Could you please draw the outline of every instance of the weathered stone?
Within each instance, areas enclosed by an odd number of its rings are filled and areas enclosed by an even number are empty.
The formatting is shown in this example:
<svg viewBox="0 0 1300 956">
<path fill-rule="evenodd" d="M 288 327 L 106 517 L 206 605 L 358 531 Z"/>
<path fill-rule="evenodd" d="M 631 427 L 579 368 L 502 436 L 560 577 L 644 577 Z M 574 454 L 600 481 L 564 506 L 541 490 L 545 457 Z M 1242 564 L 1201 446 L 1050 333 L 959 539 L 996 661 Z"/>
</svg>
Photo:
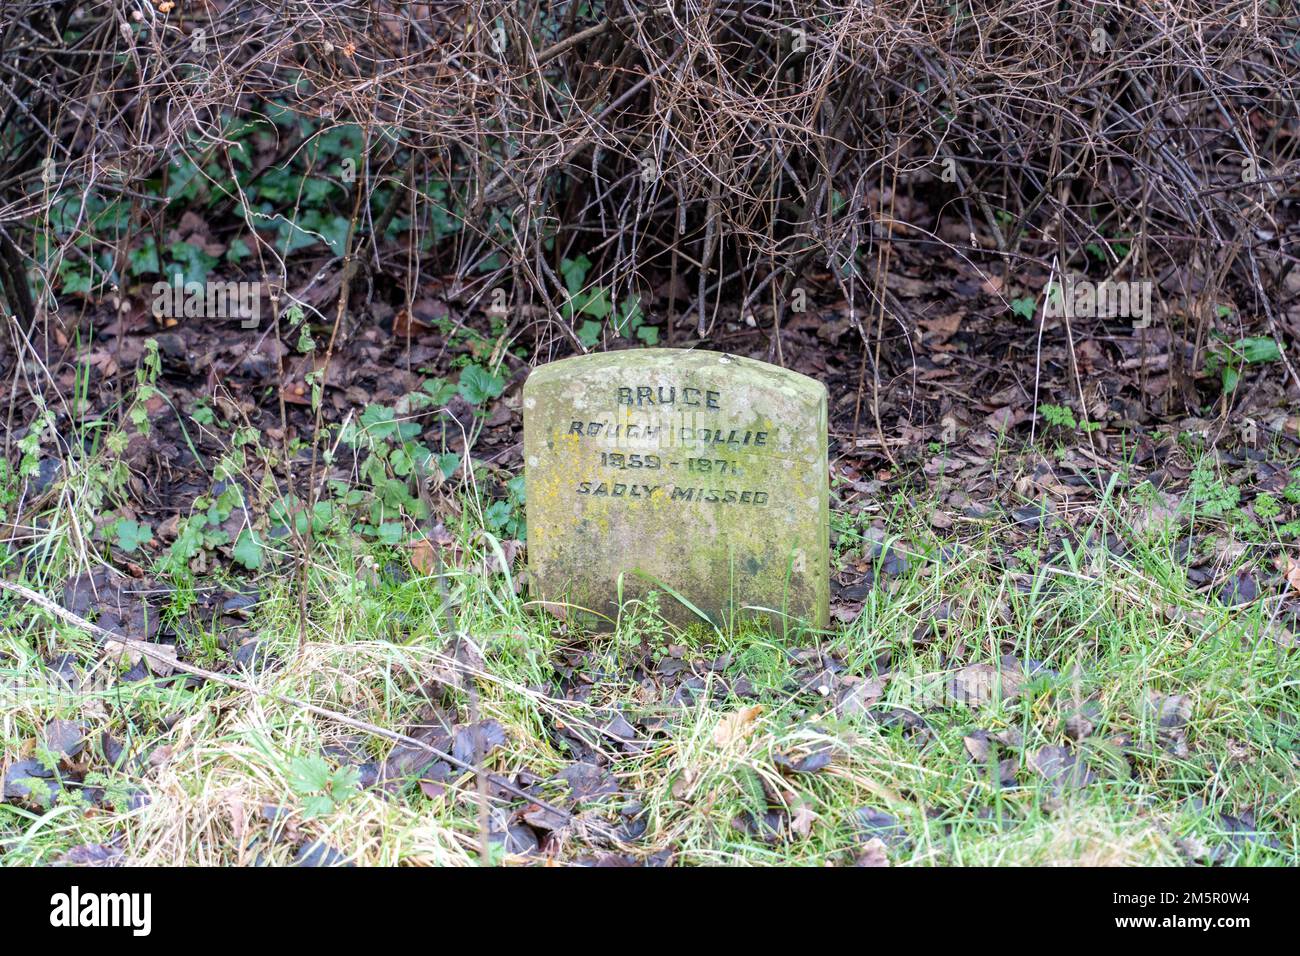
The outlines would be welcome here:
<svg viewBox="0 0 1300 956">
<path fill-rule="evenodd" d="M 537 368 L 523 387 L 529 565 L 535 593 L 573 616 L 583 608 L 612 619 L 619 603 L 659 590 L 663 616 L 684 625 L 701 619 L 681 598 L 720 624 L 753 614 L 765 614 L 778 626 L 802 621 L 822 628 L 828 621 L 829 537 L 826 388 L 814 379 L 758 361 L 709 351 L 643 349 L 570 358 Z"/>
</svg>

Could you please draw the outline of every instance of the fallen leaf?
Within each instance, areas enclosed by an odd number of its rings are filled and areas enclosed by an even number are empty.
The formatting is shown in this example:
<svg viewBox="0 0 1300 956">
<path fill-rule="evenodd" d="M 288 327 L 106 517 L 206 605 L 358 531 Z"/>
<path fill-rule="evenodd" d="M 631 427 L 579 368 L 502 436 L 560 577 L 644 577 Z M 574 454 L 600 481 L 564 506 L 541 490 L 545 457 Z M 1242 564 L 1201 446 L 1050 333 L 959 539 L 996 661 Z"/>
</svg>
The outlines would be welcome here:
<svg viewBox="0 0 1300 956">
<path fill-rule="evenodd" d="M 830 764 L 832 756 L 832 749 L 828 746 L 824 746 L 805 754 L 797 755 L 775 754 L 773 759 L 777 766 L 791 773 L 800 774 L 816 773 Z"/>
<path fill-rule="evenodd" d="M 925 332 L 925 344 L 930 347 L 937 348 L 944 345 L 959 329 L 965 313 L 958 311 L 934 318 L 918 319 L 917 323 Z"/>
<path fill-rule="evenodd" d="M 1096 782 L 1098 778 L 1078 756 L 1063 747 L 1057 746 L 1046 746 L 1039 749 L 1032 757 L 1034 767 L 1051 785 L 1053 790 L 1058 796 L 1067 789 L 1077 789 Z"/>
<path fill-rule="evenodd" d="M 522 818 L 531 826 L 537 829 L 549 831 L 561 830 L 568 825 L 568 818 L 553 810 L 533 804 L 528 807 L 522 814 Z"/>
<path fill-rule="evenodd" d="M 143 660 L 151 672 L 162 677 L 171 676 L 175 671 L 175 664 L 178 660 L 175 645 L 155 644 L 139 640 L 129 639 L 109 652 L 111 656 L 126 660 L 132 667 Z"/>
<path fill-rule="evenodd" d="M 854 676 L 849 676 L 841 679 L 835 706 L 837 714 L 841 716 L 862 715 L 883 696 L 885 685 L 883 680 L 878 678 L 867 679 Z"/>
<path fill-rule="evenodd" d="M 1287 558 L 1287 568 L 1284 577 L 1288 585 L 1294 590 L 1300 592 L 1300 563 L 1288 555 Z"/>
<path fill-rule="evenodd" d="M 567 784 L 571 790 L 573 799 L 577 801 L 586 801 L 605 796 L 612 796 L 619 792 L 618 782 L 609 772 L 589 762 L 577 762 L 564 768 L 556 774 L 556 779 L 561 780 Z"/>
<path fill-rule="evenodd" d="M 39 761 L 32 759 L 15 762 L 5 772 L 3 782 L 3 793 L 0 802 L 16 802 L 39 806 L 45 808 L 52 806 L 60 791 L 60 785 L 52 779 L 52 772 L 44 767 Z"/>
<path fill-rule="evenodd" d="M 982 706 L 997 698 L 1003 697 L 1010 699 L 1018 696 L 1025 677 L 1014 669 L 1005 668 L 1000 670 L 988 664 L 977 663 L 964 666 L 956 671 L 947 686 L 951 700 L 970 706 Z"/>
<path fill-rule="evenodd" d="M 837 604 L 831 610 L 831 616 L 837 621 L 844 623 L 851 623 L 857 619 L 861 614 L 864 606 L 859 602 L 851 602 L 853 603 Z"/>
<path fill-rule="evenodd" d="M 293 861 L 293 866 L 314 868 L 325 867 L 348 867 L 355 866 L 340 851 L 320 841 L 312 841 L 303 845 L 296 854 Z"/>
<path fill-rule="evenodd" d="M 435 555 L 433 545 L 427 538 L 422 536 L 411 547 L 411 554 L 410 558 L 412 566 L 420 573 L 426 575 L 433 574 L 436 566 Z"/>
<path fill-rule="evenodd" d="M 794 809 L 789 820 L 789 829 L 792 834 L 801 838 L 807 838 L 810 834 L 813 823 L 819 816 L 804 803 L 800 802 Z"/>
<path fill-rule="evenodd" d="M 43 746 L 49 751 L 69 760 L 79 756 L 85 744 L 85 726 L 78 721 L 55 719 L 46 723 L 43 730 L 42 739 Z"/>
<path fill-rule="evenodd" d="M 393 323 L 393 335 L 399 338 L 414 337 L 431 326 L 406 308 L 401 308 L 395 315 Z"/>
<path fill-rule="evenodd" d="M 1234 576 L 1225 583 L 1218 594 L 1218 598 L 1221 603 L 1230 606 L 1246 604 L 1255 601 L 1259 596 L 1259 587 L 1253 575 L 1246 570 Z"/>
<path fill-rule="evenodd" d="M 727 746 L 736 741 L 742 739 L 751 732 L 753 723 L 763 711 L 763 705 L 754 705 L 737 711 L 724 717 L 719 723 L 713 734 L 713 742 L 719 746 Z"/>
<path fill-rule="evenodd" d="M 107 844 L 85 844 L 74 847 L 63 854 L 57 860 L 57 864 L 65 866 L 81 866 L 114 867 L 123 865 L 126 853 L 120 848 Z"/>
<path fill-rule="evenodd" d="M 1030 416 L 1022 410 L 1018 411 L 1009 406 L 1003 406 L 990 413 L 986 418 L 986 423 L 996 432 L 1006 432 L 1018 424 L 1028 419 Z"/>
<path fill-rule="evenodd" d="M 986 730 L 976 730 L 963 737 L 963 744 L 968 754 L 973 761 L 981 765 L 987 763 L 991 754 L 990 736 Z"/>
<path fill-rule="evenodd" d="M 880 838 L 871 838 L 853 862 L 855 866 L 864 867 L 889 867 L 889 863 L 886 845 Z"/>
<path fill-rule="evenodd" d="M 863 807 L 856 810 L 851 818 L 855 835 L 869 846 L 873 840 L 880 840 L 886 847 L 901 848 L 911 845 L 911 839 L 905 827 L 892 815 L 870 807 Z"/>
</svg>

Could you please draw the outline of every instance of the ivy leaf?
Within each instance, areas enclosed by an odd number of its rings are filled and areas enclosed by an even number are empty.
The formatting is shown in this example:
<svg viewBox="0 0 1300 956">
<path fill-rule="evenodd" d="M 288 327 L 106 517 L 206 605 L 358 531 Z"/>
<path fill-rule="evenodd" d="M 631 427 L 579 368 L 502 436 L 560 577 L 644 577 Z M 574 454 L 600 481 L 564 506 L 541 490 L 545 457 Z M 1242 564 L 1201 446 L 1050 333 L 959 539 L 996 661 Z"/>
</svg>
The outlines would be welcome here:
<svg viewBox="0 0 1300 956">
<path fill-rule="evenodd" d="M 261 567 L 264 559 L 264 551 L 262 543 L 256 533 L 249 529 L 241 532 L 232 551 L 232 557 L 248 570 L 256 570 Z"/>
<path fill-rule="evenodd" d="M 149 274 L 158 274 L 161 269 L 156 243 L 152 237 L 147 237 L 140 246 L 128 254 L 131 275 L 138 276 Z"/>
<path fill-rule="evenodd" d="M 572 294 L 564 306 L 562 313 L 571 318 L 574 314 L 586 314 L 598 319 L 604 319 L 614 310 L 608 291 L 602 287 L 596 287 L 591 289 Z"/>
<path fill-rule="evenodd" d="M 1010 306 L 1012 311 L 1028 320 L 1032 320 L 1036 309 L 1036 297 L 1032 296 L 1022 296 L 1011 300 Z"/>
<path fill-rule="evenodd" d="M 242 239 L 236 238 L 229 245 L 226 252 L 225 257 L 229 262 L 236 263 L 245 258 L 251 254 L 251 249 Z"/>
<path fill-rule="evenodd" d="M 166 246 L 172 265 L 170 272 L 182 272 L 186 281 L 205 282 L 218 262 L 217 258 L 188 243 L 176 242 Z"/>
<path fill-rule="evenodd" d="M 619 308 L 617 317 L 613 322 L 616 333 L 622 336 L 629 336 L 639 331 L 644 321 L 644 314 L 640 304 L 639 296 L 631 295 L 624 299 Z"/>
<path fill-rule="evenodd" d="M 591 261 L 583 254 L 576 259 L 564 259 L 561 265 L 561 271 L 567 289 L 571 295 L 576 294 L 582 287 L 587 272 L 591 265 Z"/>
<path fill-rule="evenodd" d="M 594 347 L 599 340 L 602 328 L 601 323 L 591 320 L 585 320 L 577 331 L 578 339 L 588 348 Z"/>
</svg>

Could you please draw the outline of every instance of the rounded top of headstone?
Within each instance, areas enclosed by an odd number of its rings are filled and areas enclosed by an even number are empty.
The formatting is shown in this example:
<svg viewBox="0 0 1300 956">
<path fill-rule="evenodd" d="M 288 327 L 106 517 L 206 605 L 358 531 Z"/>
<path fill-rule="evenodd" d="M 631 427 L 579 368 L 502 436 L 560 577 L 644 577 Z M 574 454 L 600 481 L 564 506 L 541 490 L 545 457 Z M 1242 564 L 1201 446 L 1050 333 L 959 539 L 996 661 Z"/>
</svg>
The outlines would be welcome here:
<svg viewBox="0 0 1300 956">
<path fill-rule="evenodd" d="M 612 370 L 626 370 L 646 373 L 667 372 L 688 373 L 716 369 L 724 371 L 733 385 L 749 382 L 756 386 L 777 387 L 794 397 L 814 402 L 827 400 L 827 388 L 823 383 L 806 375 L 765 362 L 734 354 L 698 349 L 652 348 L 635 348 L 577 356 L 563 359 L 536 367 L 530 374 L 525 387 L 542 385 L 550 381 Z"/>
</svg>

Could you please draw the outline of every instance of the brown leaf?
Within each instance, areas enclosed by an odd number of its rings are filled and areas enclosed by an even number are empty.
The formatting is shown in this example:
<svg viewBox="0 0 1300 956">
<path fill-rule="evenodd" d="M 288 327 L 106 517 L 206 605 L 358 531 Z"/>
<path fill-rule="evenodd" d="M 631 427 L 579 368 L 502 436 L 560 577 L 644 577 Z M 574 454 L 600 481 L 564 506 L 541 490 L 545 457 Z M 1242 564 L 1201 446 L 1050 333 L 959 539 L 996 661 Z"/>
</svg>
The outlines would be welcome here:
<svg viewBox="0 0 1300 956">
<path fill-rule="evenodd" d="M 986 730 L 977 730 L 963 737 L 963 744 L 971 759 L 978 764 L 982 765 L 987 763 L 991 754 L 990 738 Z"/>
<path fill-rule="evenodd" d="M 986 417 L 986 423 L 997 432 L 1004 432 L 1030 419 L 1031 415 L 1023 409 L 1014 409 L 1008 405 L 997 409 Z"/>
<path fill-rule="evenodd" d="M 1287 559 L 1287 568 L 1284 575 L 1285 580 L 1290 587 L 1294 590 L 1300 592 L 1300 563 L 1288 554 Z"/>
<path fill-rule="evenodd" d="M 963 310 L 932 318 L 918 319 L 917 324 L 924 332 L 924 342 L 926 346 L 947 351 L 953 349 L 952 345 L 945 347 L 947 342 L 959 329 L 965 314 Z"/>
<path fill-rule="evenodd" d="M 401 338 L 414 337 L 430 326 L 406 308 L 401 308 L 396 314 L 393 321 L 393 333 L 395 337 Z"/>
<path fill-rule="evenodd" d="M 727 746 L 736 741 L 744 738 L 753 730 L 752 725 L 764 709 L 761 704 L 743 708 L 726 716 L 720 721 L 713 734 L 713 742 L 719 746 Z"/>
<path fill-rule="evenodd" d="M 810 834 L 813 823 L 819 816 L 801 800 L 792 811 L 788 825 L 791 833 L 801 838 L 807 838 Z"/>
<path fill-rule="evenodd" d="M 886 273 L 885 278 L 886 287 L 891 291 L 896 292 L 899 296 L 907 298 L 915 298 L 924 296 L 932 292 L 932 285 L 928 281 L 897 273 Z"/>
<path fill-rule="evenodd" d="M 120 658 L 124 657 L 132 665 L 137 664 L 143 659 L 149 669 L 158 676 L 171 676 L 175 671 L 174 663 L 178 660 L 175 646 L 163 644 L 155 644 L 138 640 L 129 639 L 109 652 Z"/>
<path fill-rule="evenodd" d="M 863 715 L 884 695 L 884 680 L 877 678 L 862 678 L 850 676 L 841 679 L 835 706 L 837 714 L 841 716 Z"/>
<path fill-rule="evenodd" d="M 999 669 L 987 664 L 977 663 L 965 666 L 956 671 L 948 687 L 949 695 L 955 700 L 970 706 L 981 706 L 998 697 L 1014 698 L 1019 692 L 1024 680 L 1023 675 L 1011 669 Z"/>
<path fill-rule="evenodd" d="M 411 545 L 411 553 L 410 558 L 413 568 L 422 574 L 428 575 L 434 573 L 436 565 L 434 547 L 428 539 L 422 536 Z"/>
<path fill-rule="evenodd" d="M 835 605 L 830 612 L 833 619 L 842 623 L 851 623 L 857 619 L 861 614 L 864 606 L 859 602 L 850 602 L 852 603 L 839 604 Z"/>
<path fill-rule="evenodd" d="M 871 838 L 866 844 L 855 860 L 854 865 L 862 867 L 889 867 L 889 862 L 885 843 L 880 838 Z"/>
<path fill-rule="evenodd" d="M 1054 791 L 1058 796 L 1066 789 L 1078 789 L 1093 783 L 1098 779 L 1089 767 L 1075 754 L 1061 746 L 1044 746 L 1033 754 L 1032 761 L 1034 768 L 1051 784 Z"/>
</svg>

